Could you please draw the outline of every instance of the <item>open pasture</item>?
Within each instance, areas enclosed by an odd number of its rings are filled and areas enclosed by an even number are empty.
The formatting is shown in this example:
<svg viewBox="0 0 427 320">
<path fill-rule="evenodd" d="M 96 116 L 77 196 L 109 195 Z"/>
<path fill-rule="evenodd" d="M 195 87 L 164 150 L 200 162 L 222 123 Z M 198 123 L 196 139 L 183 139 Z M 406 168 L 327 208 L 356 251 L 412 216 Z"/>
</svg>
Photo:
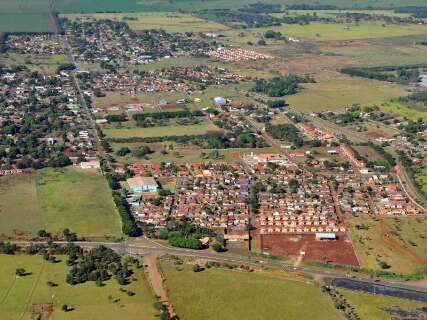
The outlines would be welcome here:
<svg viewBox="0 0 427 320">
<path fill-rule="evenodd" d="M 48 13 L 35 13 L 30 11 L 25 13 L 4 13 L 2 6 L 3 5 L 0 1 L 0 33 L 3 32 L 51 32 L 50 20 Z"/>
<path fill-rule="evenodd" d="M 166 280 L 164 283 L 167 288 L 170 299 L 181 319 L 186 320 L 204 319 L 208 320 L 221 319 L 225 320 L 238 319 L 254 320 L 259 319 L 272 319 L 278 317 L 285 319 L 341 319 L 339 314 L 332 304 L 311 281 L 303 278 L 293 277 L 283 272 L 265 271 L 251 273 L 214 268 L 208 269 L 201 272 L 193 272 L 190 265 L 185 264 L 176 268 L 171 262 L 162 262 L 161 266 L 164 272 Z"/>
<path fill-rule="evenodd" d="M 52 74 L 56 72 L 57 68 L 60 64 L 68 63 L 68 58 L 64 55 L 57 55 L 46 57 L 48 56 L 25 54 L 8 53 L 0 56 L 0 64 L 3 64 L 7 66 L 16 65 L 24 65 L 30 69 L 30 70 Z"/>
<path fill-rule="evenodd" d="M 56 263 L 47 262 L 40 256 L 32 256 L 14 255 L 10 256 L 0 255 L 0 271 L 2 275 L 0 279 L 0 318 L 9 320 L 32 319 L 31 308 L 33 304 L 53 304 L 53 312 L 48 319 L 63 320 L 77 320 L 84 319 L 101 320 L 119 319 L 117 318 L 150 320 L 155 319 L 158 313 L 153 306 L 155 299 L 143 271 L 135 268 L 133 276 L 136 280 L 125 286 L 120 286 L 114 278 L 104 282 L 104 286 L 96 286 L 95 282 L 89 282 L 72 286 L 65 282 L 66 276 L 70 267 L 65 264 L 66 257 L 58 256 L 57 258 L 63 261 Z M 20 277 L 15 275 L 16 268 L 23 268 L 30 274 Z M 65 312 L 60 308 L 64 303 L 75 310 Z M 120 291 L 122 287 L 135 293 L 135 296 L 129 296 L 125 293 Z M 47 285 L 48 280 L 58 285 L 51 287 Z"/>
</svg>

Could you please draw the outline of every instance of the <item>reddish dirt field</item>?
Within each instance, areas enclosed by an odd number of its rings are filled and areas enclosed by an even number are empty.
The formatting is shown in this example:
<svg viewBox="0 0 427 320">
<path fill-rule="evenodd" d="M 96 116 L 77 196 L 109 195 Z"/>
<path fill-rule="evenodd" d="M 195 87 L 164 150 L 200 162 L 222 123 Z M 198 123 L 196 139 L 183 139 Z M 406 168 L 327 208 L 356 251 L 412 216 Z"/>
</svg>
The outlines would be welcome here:
<svg viewBox="0 0 427 320">
<path fill-rule="evenodd" d="M 305 235 L 299 234 L 285 235 L 281 235 L 261 235 L 261 251 L 280 256 L 299 257 L 301 251 L 306 252 L 302 260 L 309 261 L 314 261 L 329 262 L 342 265 L 359 266 L 358 260 L 354 251 L 351 243 L 345 235 L 340 235 L 336 241 L 320 241 L 315 239 L 315 235 Z"/>
</svg>

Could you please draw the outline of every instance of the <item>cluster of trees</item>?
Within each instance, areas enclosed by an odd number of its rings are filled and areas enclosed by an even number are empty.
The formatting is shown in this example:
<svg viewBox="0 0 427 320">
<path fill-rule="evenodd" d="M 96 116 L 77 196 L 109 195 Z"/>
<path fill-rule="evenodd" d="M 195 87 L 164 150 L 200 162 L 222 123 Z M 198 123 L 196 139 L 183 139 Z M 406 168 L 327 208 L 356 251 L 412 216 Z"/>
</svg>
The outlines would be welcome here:
<svg viewBox="0 0 427 320">
<path fill-rule="evenodd" d="M 203 248 L 204 247 L 200 240 L 196 238 L 192 237 L 184 238 L 186 237 L 178 236 L 173 236 L 168 238 L 168 243 L 173 246 L 182 248 L 186 248 L 199 250 Z"/>
<path fill-rule="evenodd" d="M 266 130 L 273 138 L 283 140 L 289 141 L 293 143 L 295 147 L 301 147 L 304 145 L 304 141 L 300 134 L 299 130 L 292 124 L 283 124 L 273 125 L 269 124 L 266 126 Z"/>
<path fill-rule="evenodd" d="M 126 115 L 124 114 L 110 114 L 105 117 L 105 118 L 109 123 L 116 122 L 123 122 L 128 120 Z"/>
<path fill-rule="evenodd" d="M 300 88 L 300 83 L 313 83 L 314 79 L 308 76 L 288 75 L 289 76 L 276 77 L 269 79 L 260 79 L 256 80 L 255 87 L 252 89 L 256 92 L 265 94 L 271 97 L 280 97 L 297 93 Z"/>
<path fill-rule="evenodd" d="M 239 11 L 251 13 L 256 14 L 263 14 L 276 13 L 281 11 L 281 5 L 279 4 L 275 4 L 256 2 L 258 3 L 251 3 L 242 8 L 239 9 Z"/>
<path fill-rule="evenodd" d="M 282 99 L 278 99 L 280 100 L 268 100 L 266 103 L 268 107 L 273 108 L 279 108 L 286 107 L 287 105 L 286 101 Z"/>
<path fill-rule="evenodd" d="M 420 103 L 424 105 L 427 105 L 427 92 L 423 91 L 418 91 L 420 92 L 415 92 L 405 97 L 398 98 L 400 102 L 409 103 Z"/>
<path fill-rule="evenodd" d="M 206 9 L 198 12 L 198 15 L 202 18 L 215 21 L 223 24 L 230 25 L 236 25 L 236 23 L 240 23 L 243 27 L 252 28 L 278 26 L 281 24 L 279 18 L 267 14 L 263 14 L 251 13 L 244 9 L 239 11 L 227 9 Z"/>
<path fill-rule="evenodd" d="M 136 121 L 137 126 L 143 127 L 147 127 L 157 125 L 164 125 L 167 123 L 162 123 L 162 121 L 170 119 L 181 118 L 189 118 L 191 119 L 196 117 L 200 117 L 204 115 L 203 111 L 198 110 L 194 111 L 186 110 L 182 110 L 178 111 L 149 113 L 141 113 L 135 114 L 131 117 Z"/>
<path fill-rule="evenodd" d="M 140 235 L 140 231 L 127 203 L 121 194 L 118 192 L 113 191 L 112 196 L 113 194 L 113 200 L 119 213 L 121 217 L 122 223 L 122 231 L 125 235 L 133 237 Z"/>
<path fill-rule="evenodd" d="M 397 13 L 408 13 L 412 15 L 413 17 L 418 18 L 427 18 L 427 9 L 426 7 L 408 6 L 406 7 L 400 7 L 395 9 L 394 11 Z"/>
<path fill-rule="evenodd" d="M 356 67 L 342 68 L 340 71 L 345 74 L 352 76 L 356 76 L 370 79 L 374 79 L 384 81 L 400 83 L 406 84 L 417 81 L 420 75 L 420 69 L 427 67 L 427 64 L 419 64 L 415 65 L 404 65 L 396 66 L 374 67 Z"/>
<path fill-rule="evenodd" d="M 277 31 L 277 32 L 272 30 L 268 30 L 264 33 L 264 37 L 267 39 L 271 39 L 280 40 L 284 39 L 284 38 L 281 32 Z"/>
</svg>

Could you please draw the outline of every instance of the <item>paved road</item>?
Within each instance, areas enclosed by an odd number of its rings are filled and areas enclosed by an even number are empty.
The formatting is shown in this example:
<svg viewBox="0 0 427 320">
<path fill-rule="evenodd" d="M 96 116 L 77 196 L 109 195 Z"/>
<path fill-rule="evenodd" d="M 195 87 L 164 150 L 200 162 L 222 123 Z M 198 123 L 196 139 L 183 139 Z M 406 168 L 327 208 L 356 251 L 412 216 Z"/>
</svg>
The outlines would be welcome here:
<svg viewBox="0 0 427 320">
<path fill-rule="evenodd" d="M 102 245 L 110 248 L 120 253 L 134 256 L 143 257 L 149 255 L 163 255 L 168 254 L 177 256 L 198 258 L 210 260 L 226 261 L 230 263 L 250 265 L 261 267 L 267 267 L 283 269 L 312 277 L 335 278 L 340 278 L 345 277 L 352 278 L 369 283 L 375 283 L 398 288 L 427 292 L 427 288 L 425 285 L 411 284 L 395 281 L 375 280 L 370 278 L 366 275 L 358 274 L 352 277 L 343 271 L 323 269 L 306 266 L 297 266 L 283 261 L 257 257 L 253 257 L 233 254 L 228 252 L 222 253 L 218 253 L 207 250 L 194 250 L 171 247 L 152 240 L 147 238 L 140 237 L 122 243 L 106 242 L 75 242 L 73 243 L 86 249 L 90 249 Z M 38 242 L 12 242 L 18 245 L 25 246 Z M 67 242 L 59 241 L 55 244 L 67 244 Z"/>
</svg>

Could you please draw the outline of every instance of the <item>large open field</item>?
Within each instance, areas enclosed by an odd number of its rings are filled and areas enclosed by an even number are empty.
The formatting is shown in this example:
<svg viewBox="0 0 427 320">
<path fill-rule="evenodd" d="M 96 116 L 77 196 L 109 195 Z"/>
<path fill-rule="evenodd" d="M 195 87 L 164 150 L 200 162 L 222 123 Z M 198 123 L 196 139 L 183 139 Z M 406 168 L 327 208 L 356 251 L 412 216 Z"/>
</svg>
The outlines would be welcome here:
<svg viewBox="0 0 427 320">
<path fill-rule="evenodd" d="M 137 31 L 151 29 L 162 29 L 169 32 L 215 32 L 227 29 L 229 28 L 221 24 L 201 19 L 188 14 L 168 12 L 169 13 L 161 12 L 124 12 L 122 13 L 108 13 L 86 14 L 68 14 L 64 16 L 70 19 L 81 18 L 107 19 L 127 22 L 132 29 Z"/>
<path fill-rule="evenodd" d="M 171 262 L 163 262 L 162 266 L 166 279 L 165 283 L 172 304 L 182 320 L 197 320 L 201 319 L 208 320 L 220 319 L 225 320 L 244 319 L 248 320 L 273 319 L 331 319 L 342 319 L 331 303 L 312 282 L 301 278 L 295 278 L 280 272 L 274 272 L 252 273 L 219 269 L 209 269 L 196 273 L 191 270 L 191 265 L 184 265 L 182 271 L 177 271 Z"/>
<path fill-rule="evenodd" d="M 4 13 L 2 5 L 4 4 L 0 3 L 0 32 L 50 32 L 51 30 L 49 19 L 49 15 L 47 13 L 34 13 L 30 11 L 23 13 Z M 21 0 L 16 2 L 22 2 Z"/>
<path fill-rule="evenodd" d="M 305 84 L 303 90 L 299 93 L 295 95 L 285 98 L 296 110 L 304 112 L 315 112 L 329 110 L 333 111 L 344 110 L 345 107 L 354 104 L 379 104 L 407 94 L 407 92 L 403 87 L 384 82 L 347 76 L 332 72 L 326 72 L 314 77 L 318 83 L 309 84 Z"/>
<path fill-rule="evenodd" d="M 218 132 L 222 130 L 217 127 L 210 121 L 206 121 L 199 124 L 183 126 L 181 125 L 170 125 L 162 127 L 139 128 L 135 127 L 124 127 L 124 128 L 109 126 L 104 126 L 102 129 L 105 135 L 109 138 L 118 138 L 141 137 L 156 137 L 167 136 L 198 135 L 205 134 L 209 132 Z"/>
<path fill-rule="evenodd" d="M 360 262 L 362 267 L 369 269 L 381 270 L 379 263 L 381 261 L 388 263 L 391 267 L 386 270 L 398 273 L 408 274 L 422 271 L 427 266 L 426 251 L 426 241 L 424 240 L 427 223 L 425 219 L 412 219 L 408 218 L 400 220 L 389 219 L 376 221 L 369 217 L 365 216 L 361 217 L 348 219 L 348 223 L 350 227 L 350 234 Z M 366 225 L 368 229 L 357 229 L 355 225 Z M 393 225 L 397 223 L 399 230 Z M 412 241 L 415 245 L 411 244 Z"/>
<path fill-rule="evenodd" d="M 417 172 L 415 178 L 417 182 L 422 188 L 423 192 L 427 194 L 427 166 L 425 166 L 416 171 Z"/>
<path fill-rule="evenodd" d="M 47 73 L 51 74 L 56 72 L 57 69 L 60 64 L 64 64 L 69 62 L 67 56 L 63 55 L 55 55 L 47 57 L 47 56 L 38 55 L 22 54 L 8 53 L 0 56 L 0 63 L 7 66 L 14 65 L 26 65 L 30 70 L 35 71 Z"/>
<path fill-rule="evenodd" d="M 0 189 L 0 233 L 7 235 L 26 233 L 34 235 L 38 230 L 43 229 L 55 233 L 62 233 L 64 228 L 68 228 L 80 235 L 91 237 L 120 236 L 120 223 L 111 198 L 109 190 L 102 175 L 78 172 L 73 169 L 68 169 L 44 169 L 35 174 L 1 178 Z"/>
<path fill-rule="evenodd" d="M 366 293 L 343 289 L 339 289 L 339 292 L 344 296 L 347 301 L 354 309 L 361 319 L 389 320 L 393 319 L 391 314 L 384 310 L 384 308 L 391 307 L 398 307 L 403 310 L 412 310 L 418 308 L 425 307 L 424 303 L 379 295 L 374 295 Z"/>
<path fill-rule="evenodd" d="M 427 112 L 420 111 L 405 105 L 392 102 L 394 103 L 384 103 L 378 106 L 384 111 L 395 115 L 409 119 L 414 120 L 422 119 L 426 120 L 427 118 Z"/>
<path fill-rule="evenodd" d="M 134 276 L 136 280 L 125 286 L 125 289 L 134 292 L 135 296 L 129 296 L 125 293 L 120 291 L 121 286 L 113 279 L 106 281 L 102 287 L 97 287 L 94 282 L 90 282 L 73 286 L 69 285 L 65 281 L 69 268 L 62 257 L 58 257 L 63 262 L 55 263 L 46 262 L 41 256 L 24 256 L 18 255 L 10 256 L 0 255 L 0 270 L 1 274 L 0 281 L 0 319 L 9 320 L 31 319 L 31 305 L 53 303 L 54 311 L 49 319 L 60 320 L 74 320 L 89 319 L 94 320 L 125 319 L 129 320 L 134 319 L 148 320 L 155 319 L 157 312 L 153 306 L 155 298 L 142 270 L 134 269 Z M 23 268 L 30 274 L 22 277 L 15 277 L 15 268 Z M 64 303 L 75 309 L 68 312 L 60 310 Z M 47 284 L 48 280 L 58 285 L 50 288 Z"/>
</svg>

